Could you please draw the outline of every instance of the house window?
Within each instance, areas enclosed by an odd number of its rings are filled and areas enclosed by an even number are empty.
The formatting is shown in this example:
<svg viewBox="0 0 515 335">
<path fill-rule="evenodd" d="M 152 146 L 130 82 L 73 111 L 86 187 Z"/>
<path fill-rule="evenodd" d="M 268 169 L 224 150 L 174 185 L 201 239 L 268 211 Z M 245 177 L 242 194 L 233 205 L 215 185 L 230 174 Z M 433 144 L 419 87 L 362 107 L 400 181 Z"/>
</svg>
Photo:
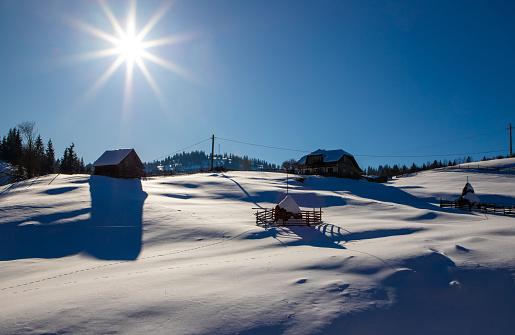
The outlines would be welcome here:
<svg viewBox="0 0 515 335">
<path fill-rule="evenodd" d="M 322 163 L 322 156 L 320 155 L 316 155 L 314 156 L 308 156 L 308 164 L 318 164 Z"/>
</svg>

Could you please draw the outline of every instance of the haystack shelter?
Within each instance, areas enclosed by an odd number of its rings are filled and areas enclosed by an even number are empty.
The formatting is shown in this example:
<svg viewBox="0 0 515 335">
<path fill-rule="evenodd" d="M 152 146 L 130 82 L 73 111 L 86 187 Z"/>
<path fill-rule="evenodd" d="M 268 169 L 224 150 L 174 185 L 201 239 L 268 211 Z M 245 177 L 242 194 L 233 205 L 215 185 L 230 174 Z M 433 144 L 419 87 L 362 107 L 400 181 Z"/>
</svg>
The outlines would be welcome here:
<svg viewBox="0 0 515 335">
<path fill-rule="evenodd" d="M 319 149 L 299 159 L 298 163 L 298 167 L 301 174 L 308 174 L 306 175 L 315 174 L 320 175 L 353 178 L 358 179 L 363 173 L 363 172 L 358 165 L 354 157 L 350 154 L 341 149 L 333 150 L 323 150 Z"/>
<path fill-rule="evenodd" d="M 129 179 L 134 178 L 141 178 L 143 174 L 144 166 L 134 149 L 119 149 L 117 150 L 106 150 L 93 164 L 95 175 L 99 175 L 117 178 L 125 178 Z"/>
</svg>

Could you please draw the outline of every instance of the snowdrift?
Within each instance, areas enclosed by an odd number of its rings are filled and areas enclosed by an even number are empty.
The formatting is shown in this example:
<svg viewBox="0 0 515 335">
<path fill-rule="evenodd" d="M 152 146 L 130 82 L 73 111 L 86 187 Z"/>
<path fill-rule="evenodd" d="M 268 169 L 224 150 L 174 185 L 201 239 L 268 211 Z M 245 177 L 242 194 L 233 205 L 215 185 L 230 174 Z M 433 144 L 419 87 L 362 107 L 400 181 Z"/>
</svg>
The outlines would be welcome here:
<svg viewBox="0 0 515 335">
<path fill-rule="evenodd" d="M 511 334 L 515 328 L 515 280 L 515 218 L 439 207 L 439 199 L 456 200 L 468 176 L 480 200 L 515 204 L 514 174 L 485 171 L 430 171 L 380 184 L 354 180 L 310 177 L 301 184 L 290 180 L 289 193 L 300 207 L 324 207 L 324 222 L 316 227 L 256 227 L 252 207 L 275 207 L 286 195 L 286 175 L 260 172 L 238 172 L 157 178 L 140 181 L 81 175 L 54 175 L 21 182 L 0 195 L 0 264 L 1 334 L 81 333 L 244 334 L 425 334 L 484 333 Z"/>
</svg>

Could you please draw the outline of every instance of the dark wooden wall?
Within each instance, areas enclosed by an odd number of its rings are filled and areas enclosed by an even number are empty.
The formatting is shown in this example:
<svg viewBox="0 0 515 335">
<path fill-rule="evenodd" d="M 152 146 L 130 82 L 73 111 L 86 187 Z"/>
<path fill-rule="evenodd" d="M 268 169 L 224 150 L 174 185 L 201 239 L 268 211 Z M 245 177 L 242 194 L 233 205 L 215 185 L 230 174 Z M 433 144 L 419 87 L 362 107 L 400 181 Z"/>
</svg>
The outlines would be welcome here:
<svg viewBox="0 0 515 335">
<path fill-rule="evenodd" d="M 100 166 L 96 166 L 94 172 L 95 175 L 101 175 L 116 178 L 122 178 L 131 179 L 135 178 L 140 179 L 143 175 L 143 171 L 144 167 L 141 161 L 133 149 L 118 165 Z"/>
</svg>

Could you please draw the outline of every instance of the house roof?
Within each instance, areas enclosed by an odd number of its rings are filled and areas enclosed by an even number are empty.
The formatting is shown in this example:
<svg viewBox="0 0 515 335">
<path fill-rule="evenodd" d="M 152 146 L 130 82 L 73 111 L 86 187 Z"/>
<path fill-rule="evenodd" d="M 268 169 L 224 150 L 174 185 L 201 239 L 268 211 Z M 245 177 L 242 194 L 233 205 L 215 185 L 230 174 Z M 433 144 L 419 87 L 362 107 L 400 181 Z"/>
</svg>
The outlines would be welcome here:
<svg viewBox="0 0 515 335">
<path fill-rule="evenodd" d="M 93 164 L 94 167 L 99 166 L 103 166 L 118 165 L 128 154 L 134 150 L 135 149 L 119 149 L 117 150 L 108 150 L 103 153 Z"/>
<path fill-rule="evenodd" d="M 352 155 L 343 150 L 339 149 L 333 150 L 323 150 L 319 149 L 315 151 L 310 153 L 311 154 L 306 155 L 299 159 L 298 164 L 306 164 L 307 157 L 310 156 L 318 155 L 322 155 L 323 159 L 323 162 L 327 163 L 330 162 L 337 162 L 344 156 L 351 156 L 352 158 Z"/>
<path fill-rule="evenodd" d="M 278 204 L 279 208 L 281 208 L 291 213 L 298 214 L 302 213 L 299 207 L 293 198 L 289 195 L 288 195 Z"/>
</svg>

